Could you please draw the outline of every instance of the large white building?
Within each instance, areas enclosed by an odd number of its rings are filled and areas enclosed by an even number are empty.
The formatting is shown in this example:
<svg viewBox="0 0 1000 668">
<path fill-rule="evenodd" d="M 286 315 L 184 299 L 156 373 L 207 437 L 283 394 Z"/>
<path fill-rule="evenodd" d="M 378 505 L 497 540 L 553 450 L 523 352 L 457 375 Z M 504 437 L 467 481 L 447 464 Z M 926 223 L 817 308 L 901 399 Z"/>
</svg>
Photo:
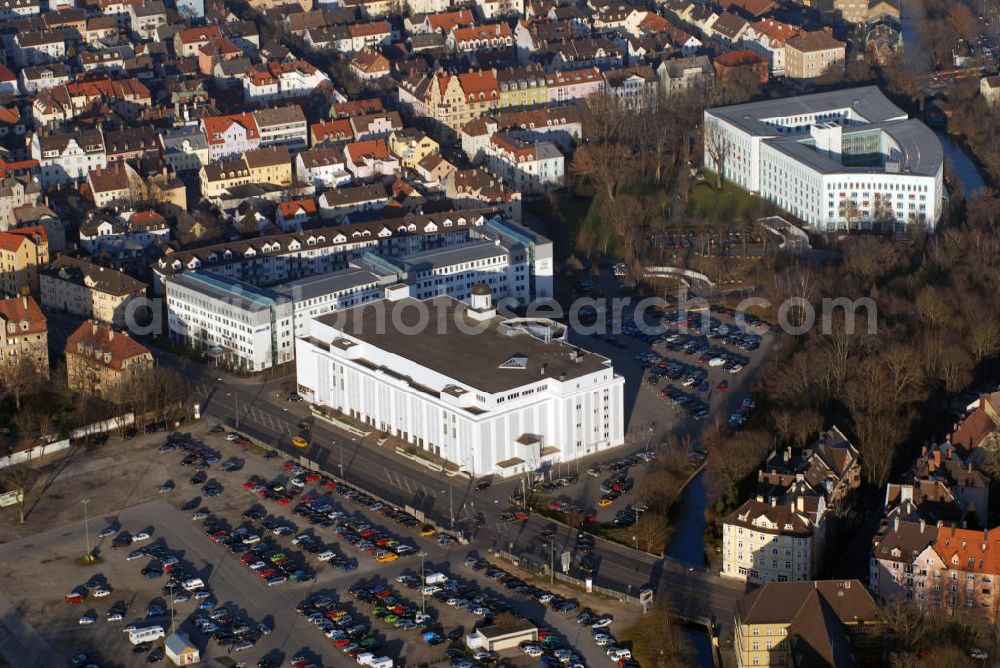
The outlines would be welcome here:
<svg viewBox="0 0 1000 668">
<path fill-rule="evenodd" d="M 897 225 L 920 224 L 933 231 L 942 213 L 944 156 L 942 146 L 932 130 L 891 103 L 877 87 L 871 86 L 710 109 L 705 112 L 705 167 L 721 173 L 729 181 L 768 200 L 818 231 L 865 228 L 874 223 Z"/>
<path fill-rule="evenodd" d="M 497 317 L 486 285 L 478 285 L 468 304 L 446 297 L 420 301 L 389 289 L 387 299 L 314 319 L 309 336 L 296 339 L 298 391 L 310 402 L 339 411 L 451 462 L 473 475 L 513 476 L 559 462 L 566 462 L 624 443 L 624 378 L 614 372 L 609 359 L 583 350 L 540 332 L 544 328 L 552 331 L 557 325 L 525 325 Z"/>
<path fill-rule="evenodd" d="M 174 275 L 164 282 L 170 335 L 175 342 L 217 357 L 228 366 L 256 372 L 293 359 L 293 338 L 307 336 L 314 318 L 383 299 L 391 291 L 421 299 L 442 296 L 468 301 L 476 284 L 487 286 L 493 299 L 510 299 L 522 306 L 537 296 L 551 297 L 551 274 L 539 275 L 535 270 L 537 261 L 549 261 L 551 250 L 551 241 L 494 221 L 490 229 L 461 241 L 455 240 L 449 245 L 409 253 L 375 252 L 375 247 L 347 260 L 347 265 L 328 272 L 282 282 L 272 287 L 260 287 L 215 270 L 219 267 L 206 266 Z M 253 346 L 240 325 L 231 328 L 230 323 L 252 323 Z M 248 270 L 242 274 L 259 282 L 266 277 Z"/>
<path fill-rule="evenodd" d="M 281 294 L 209 272 L 188 272 L 173 278 L 166 286 L 166 294 L 169 335 L 172 341 L 189 347 L 216 359 L 224 366 L 245 371 L 257 372 L 291 361 L 294 355 L 293 338 L 293 309 L 291 300 Z"/>
<path fill-rule="evenodd" d="M 187 271 L 204 270 L 258 286 L 285 285 L 298 279 L 339 271 L 367 253 L 376 253 L 382 256 L 400 258 L 431 250 L 487 241 L 507 248 L 512 263 L 524 264 L 524 271 L 515 272 L 513 286 L 524 285 L 527 289 L 525 300 L 553 297 L 553 250 L 551 241 L 521 226 L 506 220 L 498 212 L 469 210 L 407 216 L 399 219 L 369 221 L 221 243 L 173 253 L 162 258 L 153 266 L 154 286 L 159 295 L 166 283 Z"/>
</svg>

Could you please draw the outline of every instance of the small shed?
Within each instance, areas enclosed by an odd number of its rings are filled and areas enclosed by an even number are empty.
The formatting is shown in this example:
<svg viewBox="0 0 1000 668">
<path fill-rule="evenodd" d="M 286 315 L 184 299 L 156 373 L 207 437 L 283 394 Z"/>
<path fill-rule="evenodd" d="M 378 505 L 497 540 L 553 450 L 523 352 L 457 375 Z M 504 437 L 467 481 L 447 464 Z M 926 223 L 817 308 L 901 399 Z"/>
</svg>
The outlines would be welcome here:
<svg viewBox="0 0 1000 668">
<path fill-rule="evenodd" d="M 189 639 L 184 633 L 178 631 L 167 637 L 165 641 L 165 653 L 167 657 L 176 666 L 183 666 L 196 664 L 200 662 L 200 651 Z"/>
<path fill-rule="evenodd" d="M 478 629 L 466 637 L 466 645 L 471 649 L 483 649 L 493 652 L 499 652 L 507 649 L 516 648 L 522 641 L 538 641 L 538 628 L 527 619 L 522 619 L 514 621 L 485 627 Z"/>
</svg>

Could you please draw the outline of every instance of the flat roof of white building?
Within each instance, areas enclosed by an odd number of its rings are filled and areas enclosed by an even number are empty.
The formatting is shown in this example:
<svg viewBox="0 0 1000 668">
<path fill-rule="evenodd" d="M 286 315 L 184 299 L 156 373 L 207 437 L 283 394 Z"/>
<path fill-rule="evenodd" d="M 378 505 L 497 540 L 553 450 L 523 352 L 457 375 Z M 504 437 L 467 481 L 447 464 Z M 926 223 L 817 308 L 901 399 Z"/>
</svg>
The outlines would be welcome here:
<svg viewBox="0 0 1000 668">
<path fill-rule="evenodd" d="M 490 259 L 509 253 L 508 249 L 488 241 L 476 243 L 470 243 L 428 250 L 396 258 L 398 262 L 402 263 L 408 270 L 450 266 L 467 262 Z"/>
<path fill-rule="evenodd" d="M 279 304 L 289 302 L 288 298 L 273 290 L 257 287 L 248 283 L 210 272 L 201 270 L 188 272 L 172 277 L 167 283 L 168 296 L 171 287 L 180 286 L 196 291 L 208 298 L 218 300 L 247 311 L 269 310 Z"/>
<path fill-rule="evenodd" d="M 460 301 L 443 296 L 423 301 L 407 297 L 396 301 L 383 300 L 318 317 L 316 321 L 347 334 L 346 343 L 353 339 L 399 356 L 451 379 L 464 386 L 492 394 L 505 392 L 548 378 L 562 382 L 610 368 L 610 359 L 555 339 L 547 342 L 504 325 L 504 319 L 499 317 L 480 323 L 467 316 L 470 307 Z M 400 330 L 414 328 L 420 322 L 421 312 L 429 313 L 427 325 L 412 333 Z M 480 333 L 462 332 L 456 322 L 456 318 L 466 328 L 480 327 Z M 329 342 L 333 347 L 338 345 L 336 340 Z"/>
<path fill-rule="evenodd" d="M 297 302 L 303 300 L 322 297 L 354 288 L 386 281 L 387 276 L 373 272 L 369 269 L 361 267 L 350 267 L 334 272 L 295 280 L 275 287 L 274 291 Z M 389 276 L 390 281 L 395 280 L 395 276 Z"/>
<path fill-rule="evenodd" d="M 724 120 L 750 134 L 760 136 L 775 136 L 779 134 L 774 125 L 767 123 L 767 119 L 816 114 L 848 109 L 868 123 L 881 123 L 892 120 L 902 120 L 907 118 L 907 114 L 893 103 L 875 86 L 866 86 L 812 94 L 766 100 L 710 109 L 709 114 Z"/>
<path fill-rule="evenodd" d="M 910 174 L 920 176 L 935 176 L 944 161 L 943 148 L 938 138 L 931 129 L 919 120 L 908 119 L 867 125 L 844 127 L 844 137 L 854 133 L 873 131 L 885 132 L 893 139 L 901 154 L 896 171 L 891 172 L 882 167 L 847 165 L 823 152 L 817 150 L 804 141 L 809 136 L 786 137 L 771 139 L 768 143 L 787 155 L 819 172 L 827 174 L 841 173 L 847 174 L 888 173 Z"/>
<path fill-rule="evenodd" d="M 894 174 L 924 176 L 936 176 L 943 166 L 944 154 L 940 140 L 922 121 L 908 118 L 907 114 L 895 105 L 875 86 L 866 86 L 709 109 L 706 114 L 724 121 L 752 136 L 760 137 L 770 145 L 796 161 L 823 174 Z M 822 124 L 841 125 L 843 136 L 867 132 L 884 132 L 899 149 L 893 160 L 898 164 L 890 169 L 882 165 L 846 165 L 836 156 L 814 148 L 810 140 L 811 126 Z M 799 117 L 819 115 L 814 124 Z"/>
</svg>

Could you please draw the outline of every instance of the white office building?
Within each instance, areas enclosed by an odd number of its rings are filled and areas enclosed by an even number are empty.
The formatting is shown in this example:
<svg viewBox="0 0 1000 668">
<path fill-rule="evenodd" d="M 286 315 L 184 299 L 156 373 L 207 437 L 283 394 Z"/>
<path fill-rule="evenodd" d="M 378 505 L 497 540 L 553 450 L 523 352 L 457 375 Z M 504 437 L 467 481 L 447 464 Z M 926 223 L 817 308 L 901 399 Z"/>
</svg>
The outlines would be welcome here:
<svg viewBox="0 0 1000 668">
<path fill-rule="evenodd" d="M 513 476 L 624 444 L 624 378 L 616 374 L 607 358 L 579 349 L 558 338 L 559 326 L 551 323 L 504 320 L 495 313 L 488 286 L 479 283 L 468 304 L 446 297 L 420 301 L 389 289 L 387 299 L 314 319 L 309 336 L 296 339 L 298 391 L 309 401 L 341 412 L 445 459 L 473 475 Z"/>
<path fill-rule="evenodd" d="M 290 299 L 273 291 L 208 272 L 188 272 L 173 278 L 166 286 L 166 295 L 169 335 L 172 341 L 191 348 L 217 360 L 220 365 L 230 368 L 253 372 L 261 371 L 292 360 L 294 355 L 293 336 L 293 306 Z"/>
<path fill-rule="evenodd" d="M 539 276 L 534 270 L 539 258 L 534 257 L 535 244 L 541 244 L 544 254 L 551 254 L 551 241 L 534 236 L 520 240 L 508 235 L 518 233 L 512 228 L 502 228 L 507 231 L 486 230 L 459 243 L 397 256 L 387 253 L 367 252 L 351 260 L 345 268 L 286 282 L 270 287 L 261 287 L 205 269 L 184 272 L 165 281 L 171 339 L 183 345 L 223 358 L 228 365 L 255 372 L 293 359 L 293 338 L 307 336 L 314 318 L 386 298 L 387 289 L 422 300 L 441 295 L 468 302 L 475 284 L 488 286 L 493 300 L 509 299 L 522 306 L 536 296 L 551 296 L 551 272 Z M 262 334 L 251 352 L 241 340 L 230 340 L 235 331 L 226 325 L 229 318 L 263 327 L 270 322 L 271 347 Z"/>
<path fill-rule="evenodd" d="M 932 231 L 940 218 L 944 194 L 942 145 L 932 130 L 891 103 L 877 87 L 871 86 L 710 109 L 705 112 L 705 167 L 715 172 L 721 168 L 725 179 L 768 200 L 818 231 L 867 228 L 876 223 L 896 227 L 919 224 Z"/>
</svg>

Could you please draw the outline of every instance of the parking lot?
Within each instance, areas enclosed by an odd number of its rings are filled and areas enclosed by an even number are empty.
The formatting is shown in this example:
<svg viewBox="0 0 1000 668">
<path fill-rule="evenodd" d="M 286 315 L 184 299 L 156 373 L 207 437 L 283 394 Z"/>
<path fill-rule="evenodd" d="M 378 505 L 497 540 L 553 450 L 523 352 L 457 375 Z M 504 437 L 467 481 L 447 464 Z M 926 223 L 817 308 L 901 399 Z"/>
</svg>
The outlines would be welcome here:
<svg viewBox="0 0 1000 668">
<path fill-rule="evenodd" d="M 62 464 L 29 519 L 36 531 L 44 519 L 72 518 L 65 524 L 0 546 L 0 558 L 5 564 L 0 589 L 12 608 L 39 634 L 38 665 L 68 665 L 69 659 L 83 653 L 96 665 L 139 666 L 158 656 L 157 641 L 134 653 L 124 629 L 132 624 L 169 626 L 171 615 L 201 650 L 203 659 L 230 656 L 251 666 L 269 658 L 285 661 L 300 657 L 319 665 L 346 665 L 346 654 L 358 648 L 378 651 L 408 665 L 446 660 L 450 639 L 500 614 L 528 615 L 569 639 L 575 604 L 553 596 L 541 601 L 525 592 L 495 590 L 496 582 L 471 567 L 455 576 L 454 572 L 468 551 L 446 535 L 432 535 L 416 520 L 359 492 L 232 442 L 198 424 L 190 439 L 176 439 L 168 446 L 166 434 L 141 436 L 120 449 L 115 444 Z M 409 612 L 421 608 L 427 618 L 369 609 L 354 600 L 344 638 L 292 612 L 311 596 L 328 596 L 339 603 L 358 582 L 392 587 Z M 445 573 L 454 590 L 408 589 L 425 564 L 424 573 Z M 89 521 L 65 515 L 69 500 L 78 512 L 85 492 L 88 499 Z M 82 565 L 88 537 L 98 563 Z M 426 642 L 428 632 L 440 634 L 443 642 Z M 600 659 L 594 644 L 588 666 Z M 81 602 L 66 603 L 70 594 L 80 594 Z M 201 580 L 188 590 L 182 583 Z M 517 663 L 529 660 L 519 653 Z"/>
</svg>

